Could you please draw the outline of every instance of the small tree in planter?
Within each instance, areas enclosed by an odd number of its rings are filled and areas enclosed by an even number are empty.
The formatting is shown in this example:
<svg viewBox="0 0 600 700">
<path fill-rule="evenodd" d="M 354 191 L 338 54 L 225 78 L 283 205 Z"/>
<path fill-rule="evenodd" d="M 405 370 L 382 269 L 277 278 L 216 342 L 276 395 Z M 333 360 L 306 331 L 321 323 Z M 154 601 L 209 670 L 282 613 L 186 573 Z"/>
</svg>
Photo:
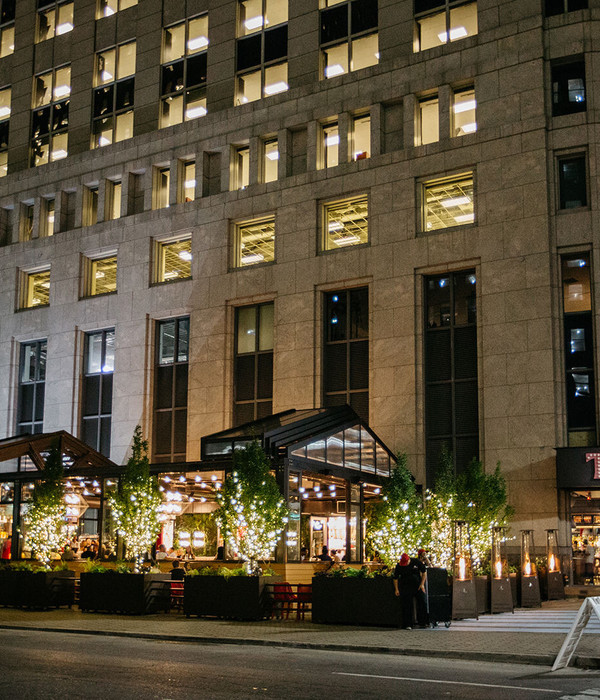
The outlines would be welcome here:
<svg viewBox="0 0 600 700">
<path fill-rule="evenodd" d="M 24 519 L 27 526 L 27 539 L 31 546 L 32 554 L 40 560 L 46 569 L 50 569 L 50 555 L 52 551 L 58 550 L 63 541 L 66 530 L 66 510 L 64 500 L 64 493 L 62 481 L 64 472 L 61 452 L 57 444 L 51 447 L 45 462 L 44 477 L 35 487 L 31 503 L 25 515 Z"/>
<path fill-rule="evenodd" d="M 258 442 L 255 441 L 243 449 L 235 451 L 234 458 L 233 472 L 227 476 L 223 489 L 217 493 L 219 507 L 215 513 L 215 517 L 227 542 L 237 556 L 250 562 L 251 571 L 255 570 L 257 561 L 264 561 L 269 559 L 288 520 L 288 512 L 276 481 L 271 474 L 269 461 Z"/>
<path fill-rule="evenodd" d="M 157 538 L 161 525 L 159 519 L 160 494 L 156 477 L 150 476 L 147 453 L 148 443 L 142 439 L 141 427 L 137 425 L 133 437 L 132 455 L 128 461 L 118 492 L 109 495 L 109 505 L 118 531 L 124 538 L 128 555 L 134 558 L 136 572 L 140 572 L 143 558 Z"/>
</svg>

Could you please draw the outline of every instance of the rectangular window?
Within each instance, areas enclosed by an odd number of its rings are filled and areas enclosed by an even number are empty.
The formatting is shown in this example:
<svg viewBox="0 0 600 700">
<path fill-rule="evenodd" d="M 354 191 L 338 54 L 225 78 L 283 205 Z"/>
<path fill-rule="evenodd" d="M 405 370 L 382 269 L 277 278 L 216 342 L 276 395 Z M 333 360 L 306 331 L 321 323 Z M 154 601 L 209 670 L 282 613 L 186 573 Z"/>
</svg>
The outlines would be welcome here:
<svg viewBox="0 0 600 700">
<path fill-rule="evenodd" d="M 263 148 L 262 171 L 263 178 L 262 181 L 266 183 L 278 180 L 279 148 L 277 139 L 276 139 L 266 141 L 262 144 Z"/>
<path fill-rule="evenodd" d="M 179 175 L 180 181 L 178 197 L 178 202 L 190 202 L 195 200 L 196 194 L 196 165 L 194 160 L 190 161 L 180 162 Z"/>
<path fill-rule="evenodd" d="M 585 78 L 585 61 L 577 59 L 566 63 L 562 62 L 552 65 L 551 71 L 552 91 L 552 116 L 559 116 L 587 110 Z"/>
<path fill-rule="evenodd" d="M 155 257 L 156 261 L 156 270 L 155 283 L 171 282 L 176 280 L 187 279 L 191 278 L 191 265 L 192 261 L 191 242 L 191 236 L 187 236 L 163 241 L 156 241 L 156 253 Z"/>
<path fill-rule="evenodd" d="M 154 394 L 155 398 L 154 413 L 153 448 L 154 461 L 171 462 L 185 461 L 186 456 L 187 434 L 188 365 L 189 361 L 189 318 L 185 317 L 161 321 L 157 325 L 155 385 Z"/>
<path fill-rule="evenodd" d="M 322 168 L 336 167 L 339 163 L 339 146 L 340 140 L 338 122 L 323 125 L 321 133 L 321 156 L 320 160 Z"/>
<path fill-rule="evenodd" d="M 106 180 L 105 187 L 105 220 L 114 220 L 121 217 L 122 185 L 121 180 Z"/>
<path fill-rule="evenodd" d="M 451 119 L 452 136 L 457 137 L 476 132 L 477 130 L 475 89 L 471 87 L 462 90 L 458 90 L 453 93 Z"/>
<path fill-rule="evenodd" d="M 17 415 L 17 434 L 34 434 L 43 432 L 47 343 L 46 339 L 33 342 L 21 344 L 20 353 L 19 381 Z"/>
<path fill-rule="evenodd" d="M 367 422 L 369 418 L 369 316 L 368 287 L 325 293 L 324 324 L 323 393 L 324 406 L 334 406 L 348 404 Z"/>
<path fill-rule="evenodd" d="M 414 51 L 420 51 L 459 40 L 478 33 L 477 2 L 464 2 L 464 0 L 414 0 L 415 21 L 416 25 Z"/>
<path fill-rule="evenodd" d="M 233 422 L 234 426 L 272 415 L 273 383 L 274 306 L 271 301 L 265 304 L 237 308 L 235 318 L 234 390 L 234 408 Z"/>
<path fill-rule="evenodd" d="M 84 365 L 82 383 L 81 438 L 85 443 L 106 456 L 110 455 L 111 420 L 112 412 L 113 378 L 115 354 L 115 330 L 111 329 L 86 334 L 84 349 Z"/>
<path fill-rule="evenodd" d="M 133 137 L 134 99 L 136 63 L 136 42 L 134 41 L 97 53 L 95 67 L 93 101 L 92 148 L 102 147 Z"/>
<path fill-rule="evenodd" d="M 74 27 L 73 20 L 73 16 L 74 2 L 67 0 L 38 0 L 36 44 L 46 40 L 72 31 Z"/>
<path fill-rule="evenodd" d="M 544 0 L 544 9 L 546 17 L 552 16 L 588 8 L 588 0 Z"/>
<path fill-rule="evenodd" d="M 41 222 L 43 230 L 42 235 L 47 237 L 54 235 L 55 229 L 55 198 L 42 198 L 41 203 Z"/>
<path fill-rule="evenodd" d="M 68 154 L 68 137 L 69 111 L 71 88 L 71 69 L 69 65 L 34 76 L 32 107 L 31 136 L 31 166 L 38 166 L 49 162 L 66 158 Z"/>
<path fill-rule="evenodd" d="M 22 203 L 21 207 L 20 226 L 20 241 L 26 241 L 31 240 L 33 235 L 34 219 L 34 204 Z"/>
<path fill-rule="evenodd" d="M 238 0 L 238 19 L 236 53 L 236 89 L 235 104 L 240 105 L 289 90 L 287 74 L 288 0 Z"/>
<path fill-rule="evenodd" d="M 577 154 L 558 158 L 559 180 L 559 209 L 568 209 L 587 206 L 586 159 L 585 154 Z"/>
<path fill-rule="evenodd" d="M 249 177 L 250 151 L 248 146 L 244 146 L 242 147 L 238 147 L 233 150 L 232 159 L 231 178 L 232 190 L 242 190 L 249 186 Z"/>
<path fill-rule="evenodd" d="M 322 77 L 326 79 L 378 64 L 380 58 L 378 43 L 378 0 L 341 0 L 332 6 L 330 2 L 320 13 L 320 39 L 322 62 Z"/>
<path fill-rule="evenodd" d="M 454 176 L 427 181 L 421 184 L 422 202 L 422 214 L 421 231 L 425 232 L 474 223 L 475 218 L 474 207 L 474 180 L 472 171 Z"/>
<path fill-rule="evenodd" d="M 24 309 L 35 308 L 49 305 L 50 285 L 50 267 L 30 271 L 22 271 L 20 277 L 20 299 L 19 308 Z"/>
<path fill-rule="evenodd" d="M 10 55 L 14 52 L 14 28 L 16 0 L 0 0 L 0 58 Z"/>
<path fill-rule="evenodd" d="M 370 115 L 362 115 L 364 116 L 355 117 L 352 121 L 351 144 L 351 160 L 355 161 L 369 158 L 371 150 L 371 124 Z"/>
<path fill-rule="evenodd" d="M 96 224 L 98 220 L 98 186 L 84 186 L 83 193 L 83 203 L 82 222 L 83 226 L 91 226 Z"/>
<path fill-rule="evenodd" d="M 88 297 L 117 292 L 117 257 L 116 253 L 105 254 L 101 257 L 88 258 L 84 258 L 85 265 L 84 276 L 84 291 L 83 296 Z"/>
<path fill-rule="evenodd" d="M 11 88 L 7 87 L 0 90 L 0 178 L 7 175 L 8 157 L 8 148 L 9 126 L 11 111 Z"/>
<path fill-rule="evenodd" d="M 161 78 L 161 102 L 160 127 L 166 127 L 206 115 L 207 48 L 209 44 L 208 33 L 208 15 L 202 15 L 164 29 L 163 36 Z"/>
<path fill-rule="evenodd" d="M 154 168 L 154 182 L 153 205 L 153 209 L 169 208 L 170 197 L 170 168 L 168 167 Z"/>
<path fill-rule="evenodd" d="M 589 446 L 596 445 L 596 410 L 594 365 L 595 367 L 594 328 L 591 282 L 590 254 L 586 252 L 576 254 L 566 255 L 561 258 L 561 269 L 563 297 L 563 316 L 567 425 L 569 446 Z"/>
<path fill-rule="evenodd" d="M 457 472 L 464 470 L 471 460 L 479 456 L 479 441 L 476 300 L 476 275 L 474 269 L 424 278 L 425 305 L 424 371 L 425 391 L 425 427 L 427 484 L 433 484 L 440 454 L 444 445 L 452 454 Z"/>
<path fill-rule="evenodd" d="M 273 262 L 275 258 L 274 254 L 275 240 L 275 220 L 273 216 L 268 218 L 248 221 L 235 225 L 233 267 L 244 267 L 260 263 Z"/>
<path fill-rule="evenodd" d="M 99 19 L 113 15 L 117 12 L 128 8 L 138 4 L 138 0 L 99 0 L 96 18 Z"/>
<path fill-rule="evenodd" d="M 340 248 L 364 244 L 369 242 L 368 215 L 368 196 L 359 197 L 324 205 L 323 223 L 324 225 L 322 245 L 322 250 L 336 250 Z"/>
<path fill-rule="evenodd" d="M 417 123 L 415 146 L 424 145 L 439 141 L 439 104 L 437 96 L 418 100 Z"/>
</svg>

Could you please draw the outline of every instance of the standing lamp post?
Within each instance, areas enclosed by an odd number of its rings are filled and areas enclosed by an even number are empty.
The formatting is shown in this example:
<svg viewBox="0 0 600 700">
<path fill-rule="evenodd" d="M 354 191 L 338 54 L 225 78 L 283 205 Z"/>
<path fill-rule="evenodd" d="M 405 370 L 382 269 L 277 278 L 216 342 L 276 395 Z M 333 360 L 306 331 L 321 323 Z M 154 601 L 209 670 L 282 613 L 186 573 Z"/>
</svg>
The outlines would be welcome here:
<svg viewBox="0 0 600 700">
<path fill-rule="evenodd" d="M 491 575 L 491 613 L 514 612 L 511 587 L 508 568 L 508 564 L 505 551 L 506 533 L 506 529 L 502 527 L 492 527 Z"/>
<path fill-rule="evenodd" d="M 478 618 L 478 614 L 475 583 L 472 573 L 472 562 L 469 526 L 465 521 L 453 521 L 454 562 L 453 569 L 453 584 L 452 619 Z"/>
<path fill-rule="evenodd" d="M 541 606 L 541 600 L 539 583 L 536 565 L 534 559 L 534 534 L 533 530 L 521 530 L 521 607 L 536 607 Z"/>
<path fill-rule="evenodd" d="M 558 548 L 558 530 L 554 529 L 546 529 L 547 543 L 547 592 L 548 600 L 561 599 L 565 599 L 564 581 L 561 569 Z"/>
</svg>

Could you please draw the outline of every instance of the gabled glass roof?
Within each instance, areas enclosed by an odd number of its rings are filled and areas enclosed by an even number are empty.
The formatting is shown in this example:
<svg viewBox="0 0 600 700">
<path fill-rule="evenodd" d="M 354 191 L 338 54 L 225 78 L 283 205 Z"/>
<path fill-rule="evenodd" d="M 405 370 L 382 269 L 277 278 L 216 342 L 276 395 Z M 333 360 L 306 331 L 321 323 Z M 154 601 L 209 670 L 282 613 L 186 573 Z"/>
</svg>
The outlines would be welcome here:
<svg viewBox="0 0 600 700">
<path fill-rule="evenodd" d="M 202 461 L 229 460 L 235 449 L 240 449 L 255 439 L 259 440 L 267 453 L 273 458 L 288 459 L 291 466 L 303 467 L 322 471 L 327 468 L 352 470 L 371 475 L 389 476 L 390 468 L 396 461 L 395 456 L 355 412 L 349 405 L 336 407 L 287 411 L 202 438 Z"/>
</svg>

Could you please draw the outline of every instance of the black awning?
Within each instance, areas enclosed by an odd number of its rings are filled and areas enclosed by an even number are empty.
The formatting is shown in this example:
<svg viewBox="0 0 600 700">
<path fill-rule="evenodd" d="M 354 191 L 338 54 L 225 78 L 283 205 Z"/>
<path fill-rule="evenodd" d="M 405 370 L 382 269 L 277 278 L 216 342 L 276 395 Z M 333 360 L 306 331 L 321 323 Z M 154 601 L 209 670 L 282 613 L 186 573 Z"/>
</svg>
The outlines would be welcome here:
<svg viewBox="0 0 600 700">
<path fill-rule="evenodd" d="M 557 488 L 578 489 L 592 490 L 600 488 L 600 445 L 590 447 L 574 447 L 556 448 L 556 466 Z"/>
</svg>

